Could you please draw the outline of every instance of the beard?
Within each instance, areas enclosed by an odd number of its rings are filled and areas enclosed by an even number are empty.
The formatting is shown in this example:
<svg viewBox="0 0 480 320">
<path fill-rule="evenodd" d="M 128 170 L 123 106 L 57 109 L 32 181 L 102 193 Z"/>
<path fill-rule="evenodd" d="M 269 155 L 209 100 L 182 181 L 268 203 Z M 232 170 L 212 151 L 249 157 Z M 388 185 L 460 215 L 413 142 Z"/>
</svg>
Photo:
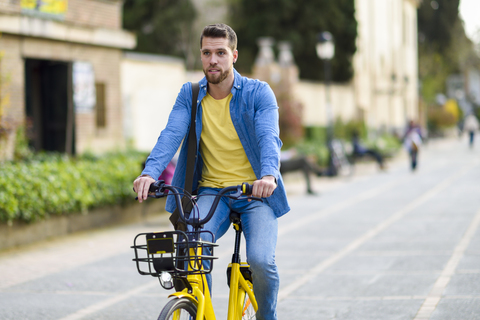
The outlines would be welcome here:
<svg viewBox="0 0 480 320">
<path fill-rule="evenodd" d="M 228 76 L 230 73 L 230 69 L 225 70 L 227 71 L 220 72 L 220 74 L 216 75 L 212 75 L 208 73 L 208 71 L 204 69 L 203 71 L 205 75 L 208 82 L 209 83 L 214 84 L 218 84 L 225 80 Z"/>
</svg>

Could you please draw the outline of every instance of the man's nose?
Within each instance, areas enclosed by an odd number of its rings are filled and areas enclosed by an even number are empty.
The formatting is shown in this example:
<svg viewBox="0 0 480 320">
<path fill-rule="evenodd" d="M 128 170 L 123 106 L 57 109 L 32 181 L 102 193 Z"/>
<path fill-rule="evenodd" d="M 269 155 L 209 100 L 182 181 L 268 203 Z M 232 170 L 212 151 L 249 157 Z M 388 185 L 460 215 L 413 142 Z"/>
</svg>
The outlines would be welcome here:
<svg viewBox="0 0 480 320">
<path fill-rule="evenodd" d="M 216 56 L 214 55 L 212 55 L 210 61 L 210 65 L 216 65 L 218 62 L 218 60 Z"/>
</svg>

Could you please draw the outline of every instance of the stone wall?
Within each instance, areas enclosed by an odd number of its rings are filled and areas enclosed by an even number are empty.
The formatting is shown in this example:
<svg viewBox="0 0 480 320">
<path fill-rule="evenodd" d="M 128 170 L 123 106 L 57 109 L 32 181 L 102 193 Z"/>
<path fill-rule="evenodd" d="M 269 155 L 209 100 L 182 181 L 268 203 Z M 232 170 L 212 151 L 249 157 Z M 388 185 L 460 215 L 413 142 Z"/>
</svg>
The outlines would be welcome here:
<svg viewBox="0 0 480 320">
<path fill-rule="evenodd" d="M 106 124 L 104 128 L 96 128 L 96 122 L 95 110 L 84 113 L 75 114 L 76 146 L 77 153 L 81 153 L 88 150 L 96 152 L 123 148 L 125 144 L 123 137 L 123 112 L 120 88 L 120 66 L 123 52 L 114 48 L 94 46 L 30 37 L 20 37 L 4 33 L 0 39 L 0 45 L 5 53 L 2 63 L 3 72 L 8 73 L 10 99 L 9 114 L 15 122 L 24 123 L 25 117 L 25 59 L 41 59 L 71 62 L 76 61 L 87 61 L 92 64 L 95 74 L 95 82 L 105 84 Z"/>
<path fill-rule="evenodd" d="M 15 127 L 26 124 L 26 93 L 25 63 L 26 59 L 33 59 L 73 63 L 79 61 L 89 62 L 93 67 L 95 82 L 104 89 L 105 125 L 97 126 L 95 109 L 75 114 L 75 145 L 76 153 L 91 151 L 97 153 L 125 148 L 125 141 L 123 131 L 123 110 L 120 85 L 120 65 L 122 57 L 122 49 L 132 49 L 135 45 L 135 36 L 121 29 L 122 13 L 122 0 L 69 0 L 65 13 L 57 16 L 43 14 L 34 10 L 22 10 L 20 0 L 0 0 L 0 50 L 3 55 L 0 66 L 0 71 L 4 80 L 2 91 L 9 95 L 9 102 L 4 108 L 2 123 L 8 121 L 12 129 L 0 139 L 0 159 L 12 159 L 15 142 Z"/>
<path fill-rule="evenodd" d="M 123 1 L 119 0 L 67 0 L 67 9 L 62 19 L 66 23 L 68 23 L 92 27 L 101 27 L 105 28 L 120 29 L 122 24 L 122 9 Z M 21 0 L 0 0 L 0 12 L 12 14 L 22 14 Z"/>
</svg>

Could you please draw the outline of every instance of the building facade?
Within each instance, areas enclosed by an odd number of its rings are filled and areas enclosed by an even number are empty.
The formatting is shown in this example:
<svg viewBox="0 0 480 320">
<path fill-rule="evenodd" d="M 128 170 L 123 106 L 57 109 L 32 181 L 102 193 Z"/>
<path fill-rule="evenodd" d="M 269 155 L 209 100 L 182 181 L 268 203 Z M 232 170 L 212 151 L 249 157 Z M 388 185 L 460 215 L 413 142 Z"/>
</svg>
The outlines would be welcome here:
<svg viewBox="0 0 480 320">
<path fill-rule="evenodd" d="M 120 68 L 124 49 L 133 49 L 137 42 L 134 35 L 122 29 L 122 0 L 1 0 L 0 5 L 0 51 L 3 55 L 1 60 L 2 93 L 9 96 L 8 103 L 2 105 L 1 124 L 5 129 L 0 142 L 0 157 L 8 159 L 12 158 L 16 128 L 25 127 L 30 146 L 37 151 L 57 151 L 72 154 L 81 153 L 86 151 L 99 152 L 123 148 L 125 144 L 123 125 L 123 111 L 121 95 Z"/>
<path fill-rule="evenodd" d="M 370 128 L 402 129 L 409 120 L 420 121 L 418 90 L 417 10 L 421 0 L 355 0 L 356 8 L 356 18 L 358 23 L 357 50 L 353 60 L 355 74 L 353 81 L 356 105 L 360 116 L 364 119 Z"/>
</svg>

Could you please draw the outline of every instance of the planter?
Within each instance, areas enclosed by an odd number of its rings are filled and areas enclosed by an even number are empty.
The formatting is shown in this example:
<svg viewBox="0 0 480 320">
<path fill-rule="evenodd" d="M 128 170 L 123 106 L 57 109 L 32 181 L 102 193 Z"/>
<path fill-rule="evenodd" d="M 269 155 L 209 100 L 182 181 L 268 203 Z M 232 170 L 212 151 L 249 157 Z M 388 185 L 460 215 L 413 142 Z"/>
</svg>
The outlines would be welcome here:
<svg viewBox="0 0 480 320">
<path fill-rule="evenodd" d="M 136 202 L 122 206 L 118 205 L 93 209 L 85 213 L 70 214 L 66 215 L 49 217 L 48 219 L 32 223 L 27 223 L 19 221 L 14 221 L 12 225 L 0 224 L 0 250 L 29 244 L 50 238 L 67 235 L 76 232 L 103 227 L 137 222 L 152 216 L 164 214 L 168 214 L 165 210 L 165 199 L 140 203 Z"/>
</svg>

